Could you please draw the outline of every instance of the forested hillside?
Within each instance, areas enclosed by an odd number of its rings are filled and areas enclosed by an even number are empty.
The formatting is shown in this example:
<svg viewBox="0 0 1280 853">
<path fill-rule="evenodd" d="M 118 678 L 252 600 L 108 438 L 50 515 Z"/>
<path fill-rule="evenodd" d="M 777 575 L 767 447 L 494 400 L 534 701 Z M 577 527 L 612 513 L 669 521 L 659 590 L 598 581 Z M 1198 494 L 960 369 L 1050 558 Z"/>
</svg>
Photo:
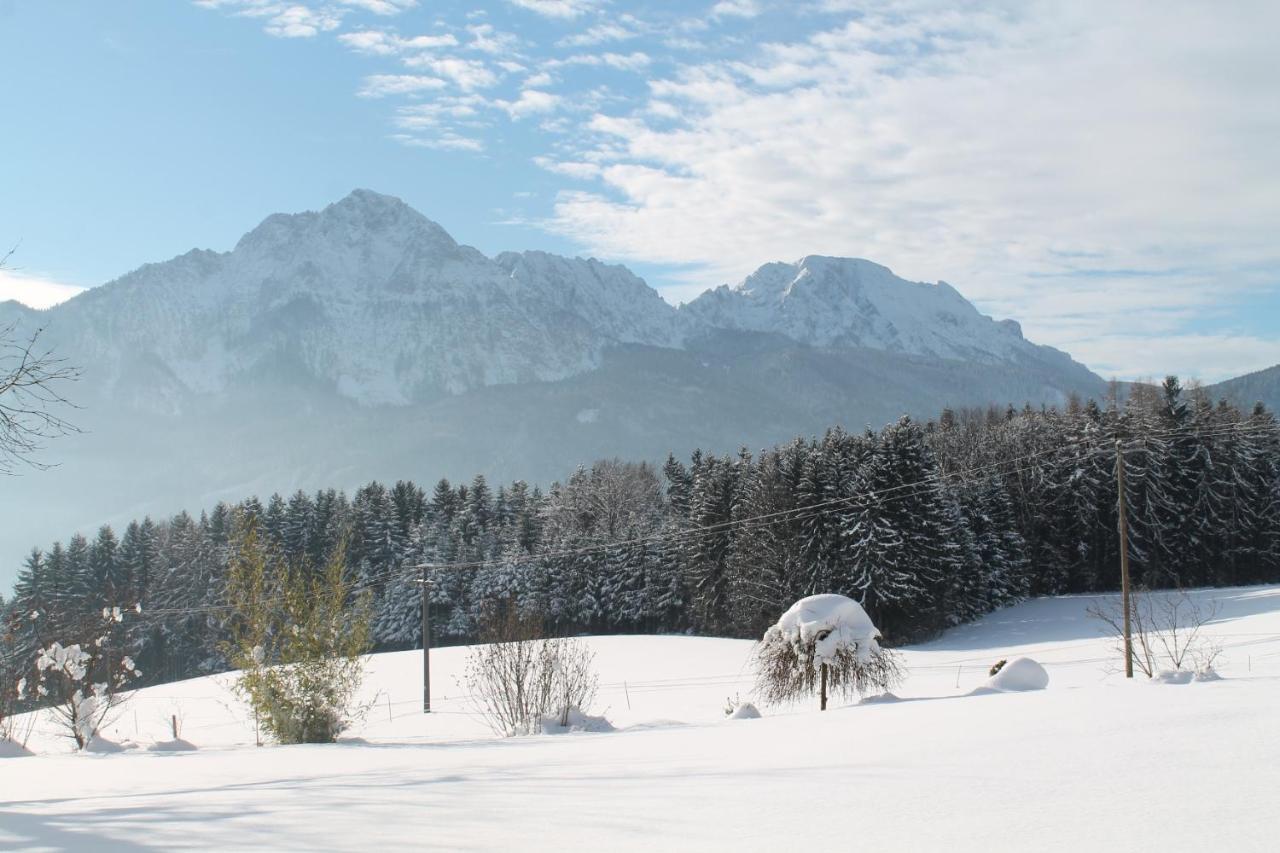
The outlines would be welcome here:
<svg viewBox="0 0 1280 853">
<path fill-rule="evenodd" d="M 1161 389 L 1137 389 L 1123 406 L 1073 401 L 1066 408 L 948 412 L 925 424 L 905 418 L 879 431 L 852 434 L 835 427 L 820 439 L 801 439 L 758 453 L 668 459 L 663 469 L 610 459 L 579 470 L 544 493 L 521 482 L 493 485 L 480 476 L 465 484 L 370 483 L 349 497 L 334 489 L 218 504 L 206 513 L 132 522 L 119 536 L 110 528 L 31 550 L 7 610 L 8 639 L 19 660 L 49 640 L 77 641 L 106 606 L 135 609 L 119 641 L 153 682 L 224 669 L 220 645 L 230 618 L 223 592 L 235 517 L 252 519 L 287 562 L 317 565 L 344 540 L 350 582 L 375 598 L 377 647 L 400 648 L 420 644 L 420 563 L 431 564 L 434 643 L 474 640 L 479 613 L 495 602 L 510 601 L 541 615 L 549 632 L 679 632 L 756 637 L 786 603 L 814 592 L 840 592 L 861 599 L 890 642 L 918 639 L 1029 595 L 1114 589 L 1118 584 L 1116 453 L 1125 454 L 1132 563 L 1138 582 L 1152 586 L 1235 584 L 1280 580 L 1280 426 L 1263 406 L 1244 411 L 1189 393 L 1171 377 Z"/>
</svg>

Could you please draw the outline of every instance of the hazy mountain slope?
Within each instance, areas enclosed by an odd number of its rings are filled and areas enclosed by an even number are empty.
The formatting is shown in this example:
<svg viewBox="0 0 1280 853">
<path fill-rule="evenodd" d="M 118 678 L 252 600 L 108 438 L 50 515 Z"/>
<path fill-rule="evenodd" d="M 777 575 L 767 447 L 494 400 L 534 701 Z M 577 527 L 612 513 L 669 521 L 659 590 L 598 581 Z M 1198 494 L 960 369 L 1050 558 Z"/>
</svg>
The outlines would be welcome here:
<svg viewBox="0 0 1280 853">
<path fill-rule="evenodd" d="M 195 251 L 138 270 L 44 312 L 0 303 L 0 324 L 15 324 L 18 335 L 44 326 L 46 343 L 84 372 L 71 395 L 83 408 L 73 417 L 87 432 L 56 441 L 44 457 L 62 467 L 12 480 L 0 496 L 0 509 L 12 523 L 0 530 L 0 583 L 7 583 L 29 546 L 145 513 L 168 514 L 258 492 L 356 486 L 372 478 L 524 478 L 545 484 L 602 455 L 661 460 L 669 451 L 754 449 L 840 424 L 852 429 L 881 425 L 905 413 L 932 418 L 942 406 L 1062 403 L 1070 393 L 1104 394 L 1104 382 L 1060 352 L 1025 341 L 1015 323 L 985 318 L 949 286 L 906 282 L 868 261 L 811 257 L 794 264 L 769 264 L 735 288 L 718 288 L 678 311 L 624 267 L 531 251 L 484 257 L 396 199 L 361 190 L 319 212 L 271 215 L 228 252 Z"/>
<path fill-rule="evenodd" d="M 1261 402 L 1272 412 L 1280 411 L 1280 364 L 1266 369 L 1221 382 L 1207 387 L 1206 390 L 1212 399 L 1224 398 L 1242 407 L 1251 407 L 1257 402 Z"/>
</svg>

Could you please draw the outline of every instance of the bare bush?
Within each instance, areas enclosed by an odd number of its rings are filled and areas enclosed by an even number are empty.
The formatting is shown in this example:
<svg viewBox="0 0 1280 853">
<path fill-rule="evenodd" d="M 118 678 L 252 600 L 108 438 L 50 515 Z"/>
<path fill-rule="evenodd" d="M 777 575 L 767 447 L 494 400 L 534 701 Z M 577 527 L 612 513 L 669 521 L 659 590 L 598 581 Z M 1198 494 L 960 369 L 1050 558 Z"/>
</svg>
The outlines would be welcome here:
<svg viewBox="0 0 1280 853">
<path fill-rule="evenodd" d="M 19 334 L 15 323 L 0 328 L 0 474 L 13 474 L 21 465 L 40 469 L 48 466 L 33 459 L 47 439 L 80 431 L 58 412 L 75 407 L 62 394 L 62 387 L 79 379 L 80 371 L 41 346 L 40 339 L 43 329 L 38 329 L 28 334 Z M 0 256 L 0 269 L 5 269 L 15 250 L 11 249 Z"/>
<path fill-rule="evenodd" d="M 1139 589 L 1130 594 L 1130 632 L 1132 640 L 1134 666 L 1150 679 L 1163 668 L 1181 670 L 1189 663 L 1199 669 L 1210 668 L 1222 650 L 1217 643 L 1204 635 L 1203 629 L 1218 616 L 1219 604 L 1215 599 L 1204 602 L 1182 589 L 1156 592 Z M 1087 610 L 1089 615 L 1103 623 L 1123 661 L 1124 649 L 1124 611 L 1120 599 L 1109 599 L 1104 603 L 1091 605 Z"/>
<path fill-rule="evenodd" d="M 468 654 L 464 677 L 465 686 L 478 709 L 496 734 L 511 736 L 537 733 L 548 720 L 567 728 L 573 711 L 585 712 L 595 699 L 598 681 L 594 668 L 594 654 L 583 641 L 571 638 L 541 639 L 541 620 L 530 614 L 521 614 L 514 606 L 495 608 L 482 619 L 482 638 L 488 642 L 472 649 Z"/>
</svg>

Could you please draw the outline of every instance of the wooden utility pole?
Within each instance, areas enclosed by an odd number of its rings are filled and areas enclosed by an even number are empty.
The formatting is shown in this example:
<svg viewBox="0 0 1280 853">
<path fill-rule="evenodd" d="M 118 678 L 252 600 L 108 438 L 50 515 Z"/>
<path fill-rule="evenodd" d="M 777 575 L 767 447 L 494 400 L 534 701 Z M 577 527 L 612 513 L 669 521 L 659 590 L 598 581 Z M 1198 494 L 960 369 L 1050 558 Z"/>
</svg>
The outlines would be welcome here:
<svg viewBox="0 0 1280 853">
<path fill-rule="evenodd" d="M 420 581 L 421 589 L 421 623 L 423 658 L 423 713 L 430 713 L 430 666 L 429 657 L 430 635 L 430 588 L 428 572 L 430 567 L 428 563 L 421 566 L 422 576 Z"/>
<path fill-rule="evenodd" d="M 1123 636 L 1125 663 L 1125 678 L 1133 678 L 1133 655 L 1131 631 L 1131 607 L 1125 482 L 1125 462 L 1120 437 L 1116 438 L 1117 461 L 1116 465 L 1118 492 L 1118 521 L 1123 614 Z"/>
</svg>

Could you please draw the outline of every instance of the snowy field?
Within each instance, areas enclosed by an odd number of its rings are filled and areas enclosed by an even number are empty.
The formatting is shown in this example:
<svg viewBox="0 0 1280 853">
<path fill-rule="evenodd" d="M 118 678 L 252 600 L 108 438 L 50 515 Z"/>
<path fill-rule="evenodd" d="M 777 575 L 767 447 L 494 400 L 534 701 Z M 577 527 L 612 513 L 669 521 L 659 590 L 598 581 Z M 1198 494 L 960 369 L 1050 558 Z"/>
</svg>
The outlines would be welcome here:
<svg viewBox="0 0 1280 853">
<path fill-rule="evenodd" d="M 660 850 L 1280 850 L 1280 586 L 1208 591 L 1222 607 L 1209 631 L 1222 644 L 1221 681 L 1178 685 L 1125 680 L 1112 670 L 1118 661 L 1085 611 L 1093 596 L 1036 600 L 1004 610 L 904 653 L 910 674 L 896 701 L 766 709 L 761 720 L 725 720 L 725 697 L 750 698 L 749 642 L 687 637 L 594 637 L 602 687 L 598 704 L 617 732 L 494 739 L 457 684 L 465 649 L 433 650 L 434 713 L 421 714 L 421 652 L 391 653 L 372 657 L 366 682 L 369 710 L 346 744 L 255 748 L 252 720 L 229 690 L 225 675 L 140 690 L 106 734 L 140 748 L 115 755 L 67 755 L 68 746 L 41 725 L 30 738 L 38 757 L 0 760 L 0 848 L 54 850 L 235 849 Z M 992 661 L 1026 654 L 1043 663 L 1051 679 L 1047 690 L 966 696 L 985 682 Z M 167 737 L 173 713 L 197 752 L 160 754 L 144 748 Z"/>
</svg>

